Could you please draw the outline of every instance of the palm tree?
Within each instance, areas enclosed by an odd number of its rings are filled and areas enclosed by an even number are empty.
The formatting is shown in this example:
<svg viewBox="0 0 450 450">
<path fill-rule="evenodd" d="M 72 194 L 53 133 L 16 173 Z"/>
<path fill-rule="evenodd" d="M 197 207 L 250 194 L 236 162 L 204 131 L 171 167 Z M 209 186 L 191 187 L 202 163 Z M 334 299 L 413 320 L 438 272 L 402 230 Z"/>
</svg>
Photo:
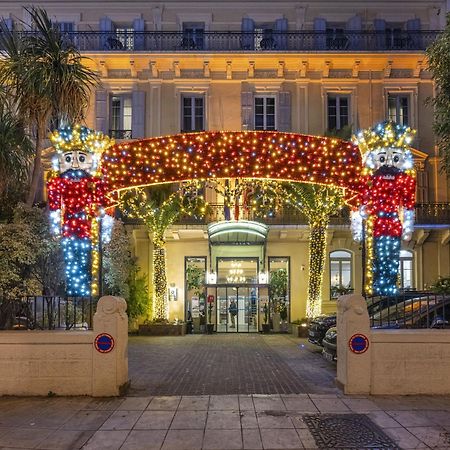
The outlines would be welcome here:
<svg viewBox="0 0 450 450">
<path fill-rule="evenodd" d="M 0 199 L 4 200 L 13 190 L 15 192 L 28 182 L 29 172 L 33 154 L 33 146 L 25 131 L 24 123 L 11 109 L 6 102 L 1 101 L 0 110 Z"/>
<path fill-rule="evenodd" d="M 76 47 L 61 33 L 59 29 L 50 19 L 44 9 L 32 7 L 27 10 L 31 17 L 34 30 L 24 33 L 9 31 L 5 25 L 1 25 L 0 42 L 4 57 L 0 63 L 0 85 L 7 87 L 19 114 L 33 133 L 34 141 L 34 157 L 32 175 L 26 204 L 31 205 L 35 199 L 41 173 L 41 157 L 43 144 L 47 134 L 51 120 L 57 119 L 58 124 L 62 122 L 73 123 L 82 120 L 88 103 L 90 92 L 99 82 L 98 75 L 83 64 L 86 58 L 82 57 Z"/>
<path fill-rule="evenodd" d="M 146 190 L 140 189 L 131 190 L 125 193 L 121 199 L 121 207 L 125 214 L 131 217 L 141 219 L 153 236 L 153 270 L 152 277 L 153 297 L 152 301 L 153 313 L 153 319 L 159 321 L 166 321 L 168 313 L 166 263 L 165 233 L 168 228 L 183 216 L 188 215 L 195 215 L 200 216 L 205 214 L 206 206 L 202 195 L 197 194 L 199 186 L 195 183 L 185 185 L 173 192 L 172 186 L 166 185 L 150 188 Z"/>
</svg>

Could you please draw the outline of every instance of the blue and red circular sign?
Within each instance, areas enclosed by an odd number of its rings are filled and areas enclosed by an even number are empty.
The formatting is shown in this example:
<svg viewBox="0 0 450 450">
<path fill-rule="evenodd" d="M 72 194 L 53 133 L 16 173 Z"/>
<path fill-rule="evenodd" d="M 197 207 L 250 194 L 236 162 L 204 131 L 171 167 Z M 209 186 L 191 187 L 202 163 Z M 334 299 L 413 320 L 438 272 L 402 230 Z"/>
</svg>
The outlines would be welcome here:
<svg viewBox="0 0 450 450">
<path fill-rule="evenodd" d="M 366 352 L 368 350 L 369 346 L 369 340 L 366 335 L 360 334 L 354 334 L 349 340 L 349 346 L 351 351 L 356 354 L 362 354 Z"/>
<path fill-rule="evenodd" d="M 108 353 L 112 351 L 114 347 L 115 344 L 114 339 L 110 334 L 106 333 L 102 333 L 98 335 L 97 335 L 94 341 L 94 346 L 98 352 L 103 353 Z"/>
</svg>

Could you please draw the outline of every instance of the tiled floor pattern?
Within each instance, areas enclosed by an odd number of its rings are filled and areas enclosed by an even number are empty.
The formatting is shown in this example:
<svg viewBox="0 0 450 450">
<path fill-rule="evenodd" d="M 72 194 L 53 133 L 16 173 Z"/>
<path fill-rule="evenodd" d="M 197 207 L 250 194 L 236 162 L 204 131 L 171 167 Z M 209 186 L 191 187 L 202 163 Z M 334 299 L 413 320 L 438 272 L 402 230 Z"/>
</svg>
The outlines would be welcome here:
<svg viewBox="0 0 450 450">
<path fill-rule="evenodd" d="M 217 395 L 240 394 L 337 393 L 334 382 L 336 368 L 321 357 L 319 349 L 303 340 L 295 339 L 287 335 L 233 334 L 216 334 L 212 335 L 193 335 L 182 337 L 131 337 L 129 345 L 129 364 L 132 383 L 130 395 Z"/>
<path fill-rule="evenodd" d="M 332 394 L 293 394 L 289 395 L 257 395 L 141 397 L 132 397 L 111 399 L 67 398 L 34 399 L 0 398 L 0 450 L 18 449 L 64 450 L 85 449 L 97 450 L 202 449 L 315 449 L 316 445 L 303 420 L 303 415 L 322 413 L 357 413 L 366 415 L 403 449 L 450 449 L 450 397 L 351 397 Z"/>
</svg>

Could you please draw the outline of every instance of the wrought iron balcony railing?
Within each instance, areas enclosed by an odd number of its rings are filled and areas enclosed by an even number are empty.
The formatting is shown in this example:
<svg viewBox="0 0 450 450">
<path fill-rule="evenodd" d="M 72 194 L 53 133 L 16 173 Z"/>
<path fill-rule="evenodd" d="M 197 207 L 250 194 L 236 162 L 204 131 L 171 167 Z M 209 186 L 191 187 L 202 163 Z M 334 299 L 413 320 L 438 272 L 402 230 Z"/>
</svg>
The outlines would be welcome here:
<svg viewBox="0 0 450 450">
<path fill-rule="evenodd" d="M 109 132 L 109 134 L 112 138 L 117 139 L 132 139 L 132 130 L 111 129 L 110 129 Z"/>
<path fill-rule="evenodd" d="M 112 51 L 117 52 L 143 51 L 148 52 L 299 52 L 355 52 L 362 51 L 385 52 L 408 51 L 423 51 L 433 42 L 440 33 L 439 31 L 408 31 L 379 32 L 369 31 L 344 31 L 337 33 L 332 33 L 312 31 L 276 32 L 266 33 L 256 32 L 214 31 L 190 33 L 184 32 L 145 32 L 123 31 L 108 32 L 96 31 L 81 31 L 64 33 L 65 38 L 74 44 L 82 52 Z M 27 32 L 17 32 L 23 34 Z"/>
<path fill-rule="evenodd" d="M 251 210 L 247 210 L 241 206 L 239 209 L 238 218 L 244 220 L 253 220 L 262 222 L 268 225 L 307 225 L 308 221 L 307 217 L 294 208 L 283 208 L 263 217 L 259 214 Z M 415 208 L 416 216 L 416 225 L 445 225 L 450 226 L 450 203 L 428 203 L 424 204 L 417 204 Z M 236 218 L 234 209 L 230 207 L 228 212 L 223 204 L 209 204 L 207 213 L 205 217 L 197 218 L 190 216 L 183 217 L 178 223 L 185 225 L 200 225 L 220 221 L 227 220 Z M 331 217 L 330 221 L 330 225 L 350 225 L 350 218 L 348 208 L 343 208 L 339 213 Z"/>
</svg>

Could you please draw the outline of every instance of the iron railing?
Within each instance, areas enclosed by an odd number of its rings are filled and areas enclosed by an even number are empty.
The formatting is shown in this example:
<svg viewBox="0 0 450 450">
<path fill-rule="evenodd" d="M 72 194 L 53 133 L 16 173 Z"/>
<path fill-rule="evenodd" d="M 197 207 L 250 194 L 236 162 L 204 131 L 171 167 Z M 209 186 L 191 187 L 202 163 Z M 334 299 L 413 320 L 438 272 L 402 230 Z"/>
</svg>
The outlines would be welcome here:
<svg viewBox="0 0 450 450">
<path fill-rule="evenodd" d="M 268 225 L 307 225 L 308 221 L 307 217 L 296 209 L 284 207 L 276 210 L 266 216 L 262 216 L 258 213 L 240 206 L 238 216 L 242 220 L 252 220 L 262 222 Z M 418 204 L 415 209 L 416 213 L 416 225 L 450 225 L 450 203 L 429 203 L 427 204 Z M 205 217 L 184 216 L 177 222 L 182 225 L 201 225 L 235 218 L 235 211 L 233 207 L 230 207 L 228 212 L 223 204 L 209 204 Z M 339 213 L 331 217 L 330 225 L 350 225 L 350 216 L 348 208 L 343 208 Z"/>
<path fill-rule="evenodd" d="M 70 297 L 48 296 L 28 296 L 18 299 L 8 299 L 0 298 L 0 330 L 9 329 L 26 329 L 49 330 L 61 329 L 66 330 L 77 329 L 82 330 L 91 329 L 93 325 L 93 316 L 95 312 L 97 300 L 91 297 Z"/>
<path fill-rule="evenodd" d="M 406 291 L 395 296 L 375 296 L 366 298 L 371 326 L 379 328 L 450 328 L 450 295 L 440 294 L 425 292 Z"/>
<path fill-rule="evenodd" d="M 115 139 L 132 139 L 132 130 L 124 130 L 114 129 L 110 129 L 109 132 L 110 137 L 114 138 Z"/>
<path fill-rule="evenodd" d="M 135 51 L 158 52 L 277 52 L 345 52 L 372 51 L 376 52 L 407 51 L 424 51 L 436 38 L 441 32 L 433 31 L 345 31 L 334 33 L 313 31 L 273 32 L 207 31 L 193 34 L 188 32 L 154 31 L 137 32 L 124 30 L 107 32 L 99 31 L 80 31 L 63 33 L 66 40 L 74 45 L 82 52 L 110 51 L 123 52 Z M 16 32 L 22 34 L 27 34 L 32 32 Z"/>
</svg>

